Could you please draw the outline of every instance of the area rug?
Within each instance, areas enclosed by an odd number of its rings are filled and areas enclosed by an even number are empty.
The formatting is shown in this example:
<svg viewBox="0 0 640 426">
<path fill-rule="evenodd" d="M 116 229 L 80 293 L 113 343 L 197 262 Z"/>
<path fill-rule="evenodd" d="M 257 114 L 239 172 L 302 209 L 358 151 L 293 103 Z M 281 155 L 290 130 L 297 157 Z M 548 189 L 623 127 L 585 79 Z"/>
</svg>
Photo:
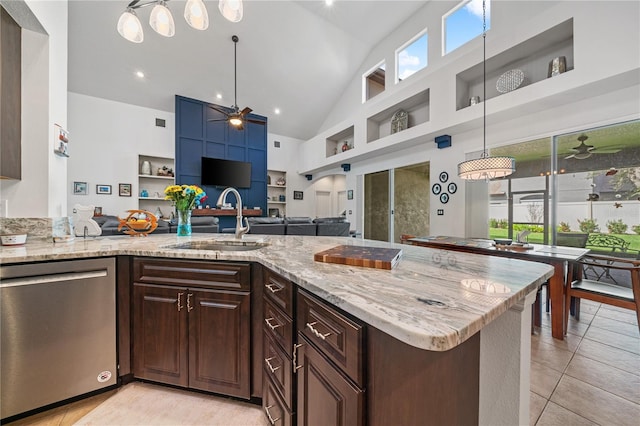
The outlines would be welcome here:
<svg viewBox="0 0 640 426">
<path fill-rule="evenodd" d="M 269 424 L 260 406 L 229 399 L 138 382 L 134 382 L 126 385 L 118 390 L 114 395 L 79 420 L 75 425 L 97 425 L 102 426 L 125 425 L 198 425 L 244 426 L 260 426 Z"/>
</svg>

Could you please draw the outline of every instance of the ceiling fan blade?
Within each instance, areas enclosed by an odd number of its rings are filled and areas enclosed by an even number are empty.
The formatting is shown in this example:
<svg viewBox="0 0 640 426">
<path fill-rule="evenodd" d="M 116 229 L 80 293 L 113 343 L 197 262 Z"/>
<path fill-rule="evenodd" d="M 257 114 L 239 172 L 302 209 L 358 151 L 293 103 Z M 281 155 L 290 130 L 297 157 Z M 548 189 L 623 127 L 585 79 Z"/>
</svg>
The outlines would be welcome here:
<svg viewBox="0 0 640 426">
<path fill-rule="evenodd" d="M 257 120 L 251 119 L 245 119 L 246 123 L 247 122 L 258 124 L 264 125 L 267 123 L 264 121 Z"/>
<path fill-rule="evenodd" d="M 612 154 L 617 153 L 621 151 L 621 149 L 611 148 L 598 148 L 593 150 L 593 153 L 598 154 Z"/>
<path fill-rule="evenodd" d="M 231 126 L 234 127 L 238 130 L 241 131 L 244 129 L 244 125 L 245 124 L 241 123 L 240 124 L 236 126 Z"/>
<path fill-rule="evenodd" d="M 247 107 L 246 107 L 239 113 L 243 116 L 251 112 L 252 110 L 251 108 Z"/>
<path fill-rule="evenodd" d="M 209 105 L 210 108 L 216 111 L 225 115 L 226 116 L 230 115 L 229 114 L 228 112 L 212 105 Z"/>
<path fill-rule="evenodd" d="M 208 119 L 207 122 L 211 122 L 226 121 L 229 119 L 227 118 L 223 118 L 221 119 Z"/>
<path fill-rule="evenodd" d="M 566 157 L 564 158 L 566 159 L 570 159 L 575 157 L 575 154 L 572 154 Z"/>
</svg>

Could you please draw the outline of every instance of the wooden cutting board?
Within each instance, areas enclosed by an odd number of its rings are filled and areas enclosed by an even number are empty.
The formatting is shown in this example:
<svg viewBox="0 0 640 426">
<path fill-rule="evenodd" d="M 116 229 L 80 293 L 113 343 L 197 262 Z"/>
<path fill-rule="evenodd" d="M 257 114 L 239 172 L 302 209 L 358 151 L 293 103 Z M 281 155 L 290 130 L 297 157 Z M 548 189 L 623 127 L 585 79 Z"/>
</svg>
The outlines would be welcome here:
<svg viewBox="0 0 640 426">
<path fill-rule="evenodd" d="M 396 266 L 402 254 L 402 250 L 385 248 L 344 245 L 340 245 L 324 251 L 314 254 L 314 260 L 319 262 L 343 264 L 354 266 L 359 266 L 389 270 Z"/>
</svg>

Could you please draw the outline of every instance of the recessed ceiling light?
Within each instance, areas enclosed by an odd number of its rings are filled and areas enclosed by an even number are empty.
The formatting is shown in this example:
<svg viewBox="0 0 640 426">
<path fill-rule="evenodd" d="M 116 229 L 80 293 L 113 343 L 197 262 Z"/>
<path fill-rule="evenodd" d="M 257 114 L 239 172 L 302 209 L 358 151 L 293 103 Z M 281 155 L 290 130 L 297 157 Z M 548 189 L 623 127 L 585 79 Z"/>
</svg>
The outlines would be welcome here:
<svg viewBox="0 0 640 426">
<path fill-rule="evenodd" d="M 217 99 L 222 99 L 222 94 L 218 93 L 216 96 Z"/>
<path fill-rule="evenodd" d="M 145 74 L 141 71 L 136 71 L 136 73 L 135 73 L 137 77 L 142 78 L 146 77 L 145 76 Z"/>
<path fill-rule="evenodd" d="M 274 110 L 275 114 L 280 114 L 280 110 L 279 108 L 275 108 Z"/>
<path fill-rule="evenodd" d="M 325 0 L 325 4 L 328 6 L 331 6 L 333 4 L 333 0 Z"/>
</svg>

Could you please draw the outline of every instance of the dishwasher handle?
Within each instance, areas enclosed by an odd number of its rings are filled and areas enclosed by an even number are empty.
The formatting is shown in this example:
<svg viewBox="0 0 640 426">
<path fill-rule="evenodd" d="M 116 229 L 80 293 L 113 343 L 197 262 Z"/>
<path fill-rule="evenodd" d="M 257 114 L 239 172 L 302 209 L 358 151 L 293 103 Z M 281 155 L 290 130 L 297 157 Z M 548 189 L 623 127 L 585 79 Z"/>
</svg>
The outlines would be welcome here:
<svg viewBox="0 0 640 426">
<path fill-rule="evenodd" d="M 40 275 L 28 277 L 8 278 L 3 278 L 0 282 L 0 287 L 13 287 L 40 284 L 45 284 L 57 282 L 82 280 L 107 276 L 107 269 L 102 269 L 93 271 L 77 272 L 44 275 Z"/>
</svg>

